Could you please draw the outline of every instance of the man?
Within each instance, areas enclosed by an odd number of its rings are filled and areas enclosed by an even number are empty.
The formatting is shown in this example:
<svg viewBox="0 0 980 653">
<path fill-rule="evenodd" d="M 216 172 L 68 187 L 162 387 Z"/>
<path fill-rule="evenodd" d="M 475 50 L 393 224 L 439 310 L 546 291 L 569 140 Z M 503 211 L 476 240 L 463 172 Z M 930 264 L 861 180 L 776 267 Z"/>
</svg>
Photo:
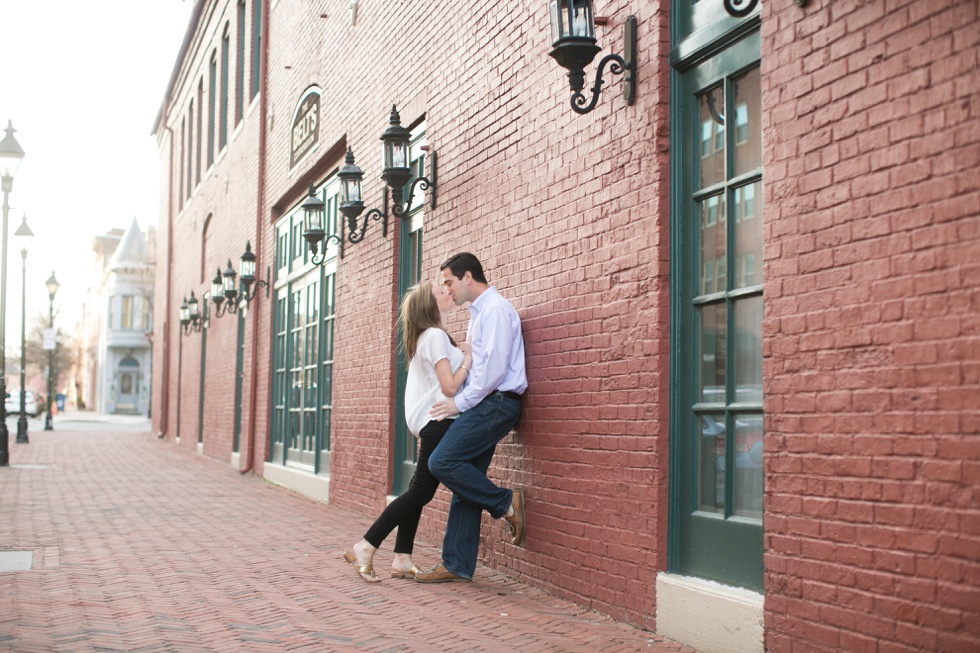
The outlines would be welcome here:
<svg viewBox="0 0 980 653">
<path fill-rule="evenodd" d="M 417 581 L 430 583 L 472 580 L 477 560 L 482 511 L 487 510 L 494 519 L 504 518 L 512 526 L 512 544 L 521 545 L 524 539 L 525 523 L 523 490 L 500 488 L 488 479 L 486 474 L 498 442 L 510 432 L 520 416 L 523 394 L 527 387 L 523 339 L 517 310 L 486 281 L 481 263 L 473 254 L 463 252 L 453 256 L 440 266 L 444 284 L 457 306 L 470 301 L 470 321 L 466 336 L 472 351 L 472 365 L 462 389 L 452 398 L 446 398 L 433 406 L 430 414 L 434 420 L 459 415 L 429 458 L 429 468 L 435 477 L 453 492 L 442 550 L 443 564 L 415 576 Z"/>
</svg>

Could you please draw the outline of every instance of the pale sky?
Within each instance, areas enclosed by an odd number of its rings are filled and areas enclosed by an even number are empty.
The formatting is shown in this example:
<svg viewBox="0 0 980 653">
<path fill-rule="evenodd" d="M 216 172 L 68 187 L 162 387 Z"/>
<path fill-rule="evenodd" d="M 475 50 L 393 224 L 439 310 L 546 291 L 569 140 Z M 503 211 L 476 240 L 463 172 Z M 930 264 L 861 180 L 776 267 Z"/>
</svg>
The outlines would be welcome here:
<svg viewBox="0 0 980 653">
<path fill-rule="evenodd" d="M 16 138 L 26 154 L 14 179 L 10 196 L 6 320 L 7 357 L 20 347 L 22 258 L 14 234 L 24 215 L 35 236 L 28 252 L 26 283 L 28 332 L 33 314 L 48 314 L 48 295 L 44 284 L 53 270 L 61 286 L 54 302 L 61 315 L 55 326 L 72 333 L 81 314 L 81 302 L 91 282 L 93 238 L 115 227 L 126 229 L 135 217 L 144 232 L 158 221 L 160 171 L 156 138 L 150 135 L 195 2 L 185 0 L 0 0 L 0 130 L 12 119 Z"/>
</svg>

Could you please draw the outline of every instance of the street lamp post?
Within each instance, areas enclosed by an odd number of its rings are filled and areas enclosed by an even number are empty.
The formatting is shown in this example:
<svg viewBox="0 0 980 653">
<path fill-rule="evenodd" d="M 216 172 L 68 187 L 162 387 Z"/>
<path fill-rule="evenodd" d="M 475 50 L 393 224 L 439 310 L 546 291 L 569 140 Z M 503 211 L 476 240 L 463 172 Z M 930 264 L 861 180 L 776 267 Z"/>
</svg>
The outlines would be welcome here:
<svg viewBox="0 0 980 653">
<path fill-rule="evenodd" d="M 9 435 L 6 422 L 5 400 L 7 393 L 6 389 L 5 327 L 7 252 L 9 202 L 8 198 L 11 191 L 14 176 L 25 153 L 13 135 L 16 130 L 12 126 L 12 121 L 8 121 L 4 137 L 0 142 L 0 180 L 2 180 L 3 203 L 2 210 L 2 257 L 0 257 L 0 399 L 4 399 L 0 404 L 0 467 L 9 465 Z"/>
<path fill-rule="evenodd" d="M 56 345 L 56 333 L 55 336 L 55 342 L 49 352 L 48 380 L 47 389 L 48 398 L 46 405 L 45 431 L 53 430 L 52 417 L 52 399 L 54 396 L 54 353 Z M 53 304 L 55 296 L 60 285 L 56 278 L 53 270 L 52 275 L 45 283 L 50 298 L 49 307 L 49 330 L 53 331 Z"/>
<path fill-rule="evenodd" d="M 26 262 L 29 244 L 34 235 L 26 221 L 26 215 L 24 215 L 21 223 L 14 235 L 21 244 L 22 268 L 22 309 L 21 332 L 21 358 L 20 381 L 20 414 L 18 419 L 16 444 L 29 443 L 26 413 L 26 388 L 25 370 L 26 360 L 25 356 L 26 344 Z"/>
</svg>

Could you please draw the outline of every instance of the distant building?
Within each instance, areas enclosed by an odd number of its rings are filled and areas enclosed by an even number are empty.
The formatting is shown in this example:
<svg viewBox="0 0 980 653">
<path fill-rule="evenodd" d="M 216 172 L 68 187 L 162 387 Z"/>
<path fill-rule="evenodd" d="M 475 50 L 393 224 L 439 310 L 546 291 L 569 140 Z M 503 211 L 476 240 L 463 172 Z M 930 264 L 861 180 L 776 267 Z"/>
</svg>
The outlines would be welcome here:
<svg viewBox="0 0 980 653">
<path fill-rule="evenodd" d="M 150 415 L 149 387 L 151 375 L 151 343 L 154 270 L 155 231 L 152 227 L 145 235 L 134 218 L 128 230 L 114 229 L 102 236 L 95 237 L 93 247 L 96 257 L 93 282 L 86 305 L 79 342 L 78 373 L 76 377 L 76 403 L 102 413 Z"/>
</svg>

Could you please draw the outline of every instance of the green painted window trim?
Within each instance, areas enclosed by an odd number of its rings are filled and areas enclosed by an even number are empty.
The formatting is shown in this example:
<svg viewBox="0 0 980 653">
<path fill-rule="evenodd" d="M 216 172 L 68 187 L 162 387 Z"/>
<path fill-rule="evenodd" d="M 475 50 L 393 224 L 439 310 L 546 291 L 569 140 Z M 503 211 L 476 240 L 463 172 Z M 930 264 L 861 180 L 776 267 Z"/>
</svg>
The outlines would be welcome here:
<svg viewBox="0 0 980 653">
<path fill-rule="evenodd" d="M 400 325 L 396 328 L 398 341 L 396 360 L 396 396 L 394 454 L 394 474 L 391 491 L 397 495 L 406 491 L 415 472 L 418 455 L 416 438 L 408 431 L 404 407 L 404 401 L 407 373 L 403 351 Z M 425 277 L 422 270 L 424 243 L 424 202 L 414 202 L 415 209 L 407 220 L 399 220 L 399 246 L 398 250 L 399 270 L 399 281 L 398 308 L 406 292 Z M 424 175 L 426 160 L 425 152 L 421 148 L 427 143 L 424 125 L 413 130 L 409 153 L 412 176 L 405 188 L 406 199 L 413 180 Z"/>
<path fill-rule="evenodd" d="M 236 82 L 235 125 L 237 126 L 242 121 L 244 113 L 244 96 L 246 33 L 246 13 L 245 0 L 239 0 L 237 7 Z"/>
<path fill-rule="evenodd" d="M 336 313 L 334 292 L 339 248 L 334 244 L 327 249 L 328 258 L 322 266 L 312 265 L 306 241 L 303 237 L 302 211 L 298 204 L 275 224 L 276 235 L 273 331 L 272 335 L 271 444 L 268 461 L 275 464 L 292 465 L 319 475 L 329 474 L 332 395 L 334 322 Z M 337 203 L 340 186 L 337 178 L 329 179 L 318 191 L 326 206 L 328 233 L 335 233 L 339 225 Z M 290 375 L 298 371 L 304 376 L 313 376 L 316 389 L 314 397 L 303 397 L 298 405 L 293 405 L 290 389 Z M 294 337 L 297 333 L 304 341 L 303 361 L 294 360 Z M 296 295 L 300 295 L 303 324 L 297 324 L 292 304 Z M 317 304 L 316 323 L 306 321 L 309 315 L 308 306 L 314 291 Z M 300 411 L 300 432 L 293 432 L 290 411 Z M 305 351 L 307 339 L 316 331 L 316 352 Z M 312 432 L 307 432 L 305 427 L 312 417 Z"/>
<path fill-rule="evenodd" d="M 669 491 L 668 572 L 701 577 L 762 592 L 763 588 L 763 527 L 759 520 L 696 513 L 698 467 L 696 446 L 700 446 L 701 412 L 696 403 L 697 391 L 698 347 L 691 335 L 699 333 L 694 302 L 701 273 L 694 217 L 694 177 L 701 124 L 691 118 L 695 112 L 695 89 L 707 89 L 717 80 L 728 79 L 758 64 L 761 48 L 758 14 L 740 21 L 718 20 L 675 44 L 671 54 L 671 270 L 671 359 L 676 362 L 671 366 Z M 737 406 L 727 402 L 720 410 L 726 414 L 726 435 L 731 440 Z M 730 472 L 735 464 L 731 446 L 726 449 L 726 468 Z M 725 510 L 730 512 L 732 492 L 727 482 Z M 733 265 L 728 255 L 726 276 L 730 278 Z M 726 397 L 732 398 L 730 380 L 726 382 Z M 744 409 L 761 412 L 761 404 Z M 733 130 L 725 130 L 730 146 Z M 729 293 L 734 299 L 746 292 Z M 728 310 L 729 323 L 734 318 Z M 761 287 L 750 291 L 761 293 Z"/>
<path fill-rule="evenodd" d="M 219 150 L 224 148 L 227 144 L 228 140 L 228 120 L 229 84 L 230 72 L 229 68 L 230 48 L 230 26 L 226 22 L 221 41 L 221 69 L 220 92 L 219 129 Z"/>
<path fill-rule="evenodd" d="M 214 163 L 215 147 L 215 137 L 217 102 L 216 92 L 217 86 L 217 51 L 213 51 L 209 66 L 209 104 L 208 137 L 207 167 L 211 167 Z"/>
<path fill-rule="evenodd" d="M 263 0 L 252 0 L 253 6 L 251 30 L 251 55 L 251 84 L 250 99 L 254 99 L 259 92 L 260 84 L 261 48 L 262 14 L 262 4 Z"/>
</svg>

